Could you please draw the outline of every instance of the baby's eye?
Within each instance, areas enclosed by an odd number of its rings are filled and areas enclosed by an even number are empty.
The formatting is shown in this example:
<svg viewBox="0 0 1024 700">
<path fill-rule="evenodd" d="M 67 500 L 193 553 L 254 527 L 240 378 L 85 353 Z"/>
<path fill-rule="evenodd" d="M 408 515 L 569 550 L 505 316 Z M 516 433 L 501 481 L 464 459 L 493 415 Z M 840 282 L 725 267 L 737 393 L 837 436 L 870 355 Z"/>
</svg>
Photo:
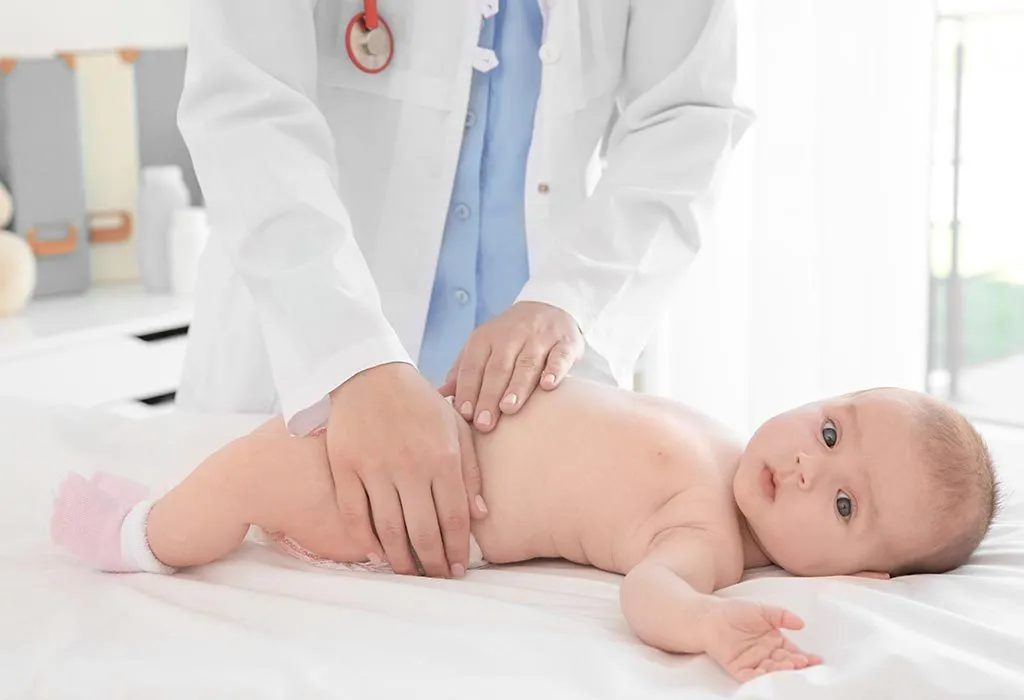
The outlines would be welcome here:
<svg viewBox="0 0 1024 700">
<path fill-rule="evenodd" d="M 836 426 L 831 419 L 825 421 L 821 433 L 824 441 L 828 448 L 834 448 L 838 441 L 838 431 Z"/>
<path fill-rule="evenodd" d="M 851 517 L 853 513 L 853 502 L 851 497 L 843 491 L 840 490 L 837 494 L 835 500 L 835 508 L 837 513 L 844 521 L 848 521 Z"/>
</svg>

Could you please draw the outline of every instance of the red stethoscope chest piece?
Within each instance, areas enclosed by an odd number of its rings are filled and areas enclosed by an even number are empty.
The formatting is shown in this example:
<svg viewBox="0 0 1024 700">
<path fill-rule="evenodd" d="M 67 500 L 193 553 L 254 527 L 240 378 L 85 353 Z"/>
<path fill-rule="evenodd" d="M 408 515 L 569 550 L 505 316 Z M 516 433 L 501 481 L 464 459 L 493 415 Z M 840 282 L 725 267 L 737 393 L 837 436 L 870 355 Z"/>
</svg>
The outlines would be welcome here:
<svg viewBox="0 0 1024 700">
<path fill-rule="evenodd" d="M 361 70 L 371 74 L 380 73 L 388 67 L 394 55 L 394 42 L 390 27 L 378 14 L 376 0 L 364 0 L 364 11 L 355 15 L 347 25 L 344 38 L 348 54 L 354 65 Z"/>
</svg>

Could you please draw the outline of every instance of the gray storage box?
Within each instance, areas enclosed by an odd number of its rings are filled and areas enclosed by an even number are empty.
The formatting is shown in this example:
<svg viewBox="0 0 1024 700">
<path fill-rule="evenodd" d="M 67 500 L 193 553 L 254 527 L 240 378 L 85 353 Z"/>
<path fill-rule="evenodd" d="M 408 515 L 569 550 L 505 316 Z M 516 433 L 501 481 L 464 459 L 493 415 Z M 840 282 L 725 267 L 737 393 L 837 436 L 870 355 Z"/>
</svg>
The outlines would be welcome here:
<svg viewBox="0 0 1024 700">
<path fill-rule="evenodd" d="M 28 241 L 36 254 L 38 263 L 35 296 L 84 292 L 90 284 L 90 261 L 77 89 L 71 59 L 52 58 L 4 62 L 0 77 L 0 177 L 8 186 L 14 200 L 15 214 L 13 230 Z"/>
</svg>

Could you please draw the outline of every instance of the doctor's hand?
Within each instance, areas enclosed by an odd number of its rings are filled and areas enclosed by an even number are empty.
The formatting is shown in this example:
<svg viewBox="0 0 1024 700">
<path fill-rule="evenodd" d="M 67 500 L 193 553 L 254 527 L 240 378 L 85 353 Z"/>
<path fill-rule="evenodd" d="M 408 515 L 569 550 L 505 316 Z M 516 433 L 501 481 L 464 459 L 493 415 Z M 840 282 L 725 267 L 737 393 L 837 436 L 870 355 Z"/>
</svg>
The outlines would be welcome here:
<svg viewBox="0 0 1024 700">
<path fill-rule="evenodd" d="M 483 518 L 480 477 L 469 427 L 413 366 L 401 362 L 373 367 L 351 378 L 331 394 L 331 413 L 325 436 L 339 510 L 346 524 L 346 548 L 353 551 L 353 561 L 385 559 L 397 574 L 417 575 L 413 550 L 429 577 L 464 576 L 469 560 L 470 517 Z"/>
<path fill-rule="evenodd" d="M 585 345 L 581 331 L 572 317 L 562 309 L 540 302 L 518 302 L 501 315 L 480 326 L 470 337 L 439 391 L 444 396 L 454 396 L 454 405 L 463 417 L 474 422 L 477 429 L 485 433 L 493 430 L 502 414 L 514 414 L 522 408 L 539 384 L 545 391 L 556 388 L 583 353 Z"/>
</svg>

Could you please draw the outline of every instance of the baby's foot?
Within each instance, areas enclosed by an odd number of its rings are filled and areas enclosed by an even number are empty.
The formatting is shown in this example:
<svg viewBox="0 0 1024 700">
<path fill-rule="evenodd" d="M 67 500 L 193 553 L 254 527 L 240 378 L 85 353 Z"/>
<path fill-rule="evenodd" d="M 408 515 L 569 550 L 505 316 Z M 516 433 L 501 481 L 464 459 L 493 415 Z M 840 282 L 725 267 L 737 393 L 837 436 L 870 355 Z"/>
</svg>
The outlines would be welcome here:
<svg viewBox="0 0 1024 700">
<path fill-rule="evenodd" d="M 90 481 L 100 489 L 113 497 L 123 505 L 132 506 L 146 498 L 148 490 L 145 486 L 128 478 L 102 472 L 96 472 Z"/>
<path fill-rule="evenodd" d="M 61 485 L 55 501 L 51 522 L 51 535 L 54 542 L 67 549 L 78 558 L 101 571 L 123 573 L 146 571 L 156 573 L 169 573 L 173 570 L 159 562 L 153 555 L 146 540 L 145 524 L 152 502 L 143 501 L 146 491 L 142 486 L 122 477 L 99 473 L 89 481 L 77 474 L 70 474 Z"/>
</svg>

